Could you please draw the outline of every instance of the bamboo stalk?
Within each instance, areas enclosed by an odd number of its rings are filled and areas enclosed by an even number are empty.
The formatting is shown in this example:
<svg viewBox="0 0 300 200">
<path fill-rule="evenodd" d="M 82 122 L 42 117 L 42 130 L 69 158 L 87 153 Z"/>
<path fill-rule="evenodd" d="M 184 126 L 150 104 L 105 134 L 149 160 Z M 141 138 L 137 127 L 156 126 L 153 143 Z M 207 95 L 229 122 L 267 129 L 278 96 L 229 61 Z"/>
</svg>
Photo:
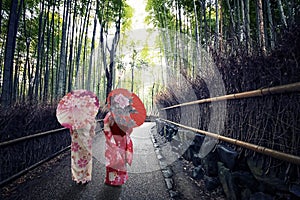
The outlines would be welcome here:
<svg viewBox="0 0 300 200">
<path fill-rule="evenodd" d="M 214 102 L 228 100 L 246 98 L 252 97 L 263 96 L 274 94 L 282 93 L 295 92 L 300 92 L 300 82 L 279 86 L 254 90 L 245 92 L 232 94 L 221 96 L 203 99 L 185 103 L 175 105 L 168 107 L 163 108 L 160 110 L 165 110 L 178 107 L 204 103 Z"/>
<path fill-rule="evenodd" d="M 300 157 L 271 149 L 261 146 L 250 143 L 235 139 L 219 135 L 215 133 L 212 133 L 207 131 L 201 130 L 183 125 L 164 119 L 159 118 L 162 120 L 166 122 L 171 123 L 180 127 L 199 133 L 203 134 L 207 136 L 211 137 L 239 146 L 252 150 L 259 153 L 273 157 L 282 160 L 299 165 L 300 165 Z"/>
</svg>

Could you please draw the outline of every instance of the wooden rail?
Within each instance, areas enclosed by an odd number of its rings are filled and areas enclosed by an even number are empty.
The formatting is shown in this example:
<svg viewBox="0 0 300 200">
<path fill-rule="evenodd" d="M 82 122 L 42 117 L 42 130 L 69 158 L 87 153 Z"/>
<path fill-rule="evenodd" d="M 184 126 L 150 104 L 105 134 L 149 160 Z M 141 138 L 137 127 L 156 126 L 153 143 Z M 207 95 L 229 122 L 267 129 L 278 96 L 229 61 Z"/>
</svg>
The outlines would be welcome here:
<svg viewBox="0 0 300 200">
<path fill-rule="evenodd" d="M 67 128 L 58 128 L 60 129 L 56 129 L 44 132 L 31 135 L 22 137 L 20 138 L 15 139 L 3 142 L 0 143 L 0 147 L 6 146 L 15 143 L 26 140 L 33 138 L 34 138 L 46 135 L 55 133 L 65 130 L 67 130 Z M 99 122 L 103 120 L 104 119 L 98 119 L 100 120 L 96 120 L 96 122 Z"/>
<path fill-rule="evenodd" d="M 220 101 L 237 99 L 253 97 L 262 96 L 273 94 L 283 93 L 296 92 L 300 92 L 300 82 L 296 82 L 298 83 L 295 83 L 279 86 L 267 88 L 259 89 L 245 92 L 232 94 L 216 97 L 208 98 L 194 101 L 175 105 L 163 108 L 160 110 L 165 110 L 183 106 L 185 106 L 197 104 L 215 102 Z"/>
<path fill-rule="evenodd" d="M 26 136 L 19 138 L 7 141 L 0 143 L 0 147 L 6 146 L 15 143 L 26 140 L 33 138 L 34 138 L 50 134 L 59 132 L 63 130 L 65 130 L 68 128 L 58 128 L 60 129 L 56 129 L 44 132 L 31 135 Z"/>
<path fill-rule="evenodd" d="M 187 126 L 164 119 L 160 118 L 163 121 L 174 124 L 175 125 L 192 131 L 223 141 L 239 146 L 252 150 L 259 153 L 273 157 L 282 160 L 299 165 L 300 165 L 300 157 L 271 149 L 261 146 L 246 142 L 228 137 L 222 136 L 218 134 L 209 132 L 207 131 L 201 130 L 191 127 Z"/>
</svg>

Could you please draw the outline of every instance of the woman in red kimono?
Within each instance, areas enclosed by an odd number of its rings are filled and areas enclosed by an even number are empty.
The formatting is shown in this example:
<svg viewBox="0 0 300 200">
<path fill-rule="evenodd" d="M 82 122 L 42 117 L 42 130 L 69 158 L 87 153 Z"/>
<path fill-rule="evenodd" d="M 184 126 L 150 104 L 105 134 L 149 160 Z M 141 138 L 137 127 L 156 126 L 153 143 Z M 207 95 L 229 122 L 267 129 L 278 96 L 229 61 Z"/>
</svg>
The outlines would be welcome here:
<svg viewBox="0 0 300 200">
<path fill-rule="evenodd" d="M 133 155 L 133 145 L 130 137 L 131 129 L 124 127 L 120 128 L 114 120 L 109 111 L 104 119 L 104 131 L 106 139 L 106 147 L 105 151 L 106 165 L 106 173 L 105 184 L 111 185 L 115 185 L 115 186 L 124 184 L 128 179 L 128 175 L 126 166 L 127 162 L 131 166 Z"/>
</svg>

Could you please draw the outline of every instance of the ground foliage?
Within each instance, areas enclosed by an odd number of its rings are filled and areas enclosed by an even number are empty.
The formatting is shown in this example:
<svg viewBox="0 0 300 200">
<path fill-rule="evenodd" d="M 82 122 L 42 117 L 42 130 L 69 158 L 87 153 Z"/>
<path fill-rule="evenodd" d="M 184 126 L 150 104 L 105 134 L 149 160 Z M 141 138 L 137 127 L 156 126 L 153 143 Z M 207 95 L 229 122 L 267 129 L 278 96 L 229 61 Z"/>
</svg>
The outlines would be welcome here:
<svg viewBox="0 0 300 200">
<path fill-rule="evenodd" d="M 63 128 L 62 127 L 57 120 L 56 115 L 56 105 L 46 104 L 33 104 L 26 103 L 22 104 L 17 104 L 9 108 L 5 107 L 0 107 L 0 140 L 1 142 L 18 138 L 29 135 L 51 130 L 59 128 Z"/>
</svg>

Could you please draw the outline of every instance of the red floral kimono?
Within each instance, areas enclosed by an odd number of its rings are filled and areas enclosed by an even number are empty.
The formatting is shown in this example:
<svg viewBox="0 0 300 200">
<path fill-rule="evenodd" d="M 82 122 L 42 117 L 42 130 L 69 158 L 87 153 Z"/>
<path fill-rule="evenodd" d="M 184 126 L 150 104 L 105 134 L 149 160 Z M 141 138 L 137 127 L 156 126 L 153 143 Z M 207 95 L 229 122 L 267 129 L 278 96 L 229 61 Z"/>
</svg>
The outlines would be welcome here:
<svg viewBox="0 0 300 200">
<path fill-rule="evenodd" d="M 132 129 L 128 130 L 125 132 L 119 128 L 117 124 L 114 121 L 112 117 L 110 111 L 104 119 L 104 131 L 106 139 L 106 147 L 105 151 L 106 165 L 106 174 L 105 183 L 111 185 L 121 185 L 125 183 L 128 179 L 128 175 L 126 166 L 127 162 L 130 166 L 133 158 L 133 144 L 130 135 L 131 131 L 132 133 Z"/>
</svg>

